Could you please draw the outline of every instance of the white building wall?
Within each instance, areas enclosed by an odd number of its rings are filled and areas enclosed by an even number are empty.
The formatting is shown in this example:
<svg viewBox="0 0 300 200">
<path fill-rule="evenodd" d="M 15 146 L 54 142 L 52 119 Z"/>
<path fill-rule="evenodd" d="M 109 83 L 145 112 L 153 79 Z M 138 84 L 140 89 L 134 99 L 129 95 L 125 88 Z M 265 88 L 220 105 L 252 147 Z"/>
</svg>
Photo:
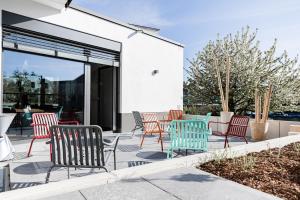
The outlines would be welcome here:
<svg viewBox="0 0 300 200">
<path fill-rule="evenodd" d="M 56 10 L 30 1 L 16 0 L 0 1 L 0 8 L 12 12 L 35 18 L 55 24 L 70 28 L 102 37 L 120 42 L 122 43 L 121 68 L 121 78 L 120 99 L 121 103 L 119 112 L 123 113 L 129 113 L 133 110 L 161 112 L 176 108 L 182 108 L 183 102 L 183 47 L 165 41 L 134 30 L 85 13 L 71 8 L 61 10 Z M 154 76 L 152 74 L 152 70 L 159 70 L 159 73 Z"/>
<path fill-rule="evenodd" d="M 2 78 L 1 78 L 3 73 L 2 66 L 2 45 L 0 45 L 0 115 L 2 112 L 3 99 L 2 95 L 3 91 L 3 86 L 2 82 L 3 82 Z M 0 38 L 2 38 L 2 26 L 0 26 Z M 0 13 L 0 24 L 2 24 L 2 16 Z"/>
</svg>

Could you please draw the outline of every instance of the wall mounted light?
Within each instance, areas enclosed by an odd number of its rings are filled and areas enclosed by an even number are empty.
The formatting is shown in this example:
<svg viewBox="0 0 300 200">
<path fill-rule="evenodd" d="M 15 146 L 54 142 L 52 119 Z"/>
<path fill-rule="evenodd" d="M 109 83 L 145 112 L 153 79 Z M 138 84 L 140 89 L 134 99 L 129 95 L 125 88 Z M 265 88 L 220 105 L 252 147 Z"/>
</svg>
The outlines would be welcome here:
<svg viewBox="0 0 300 200">
<path fill-rule="evenodd" d="M 153 76 L 159 73 L 159 70 L 156 69 L 152 71 L 152 76 Z"/>
</svg>

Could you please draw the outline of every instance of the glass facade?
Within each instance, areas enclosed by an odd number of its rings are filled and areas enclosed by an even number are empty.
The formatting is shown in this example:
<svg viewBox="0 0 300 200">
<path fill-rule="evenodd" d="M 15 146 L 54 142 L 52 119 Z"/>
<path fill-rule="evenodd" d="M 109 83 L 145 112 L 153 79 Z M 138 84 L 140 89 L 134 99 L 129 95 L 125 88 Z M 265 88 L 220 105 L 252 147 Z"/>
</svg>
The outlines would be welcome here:
<svg viewBox="0 0 300 200">
<path fill-rule="evenodd" d="M 5 50 L 3 53 L 3 112 L 13 112 L 18 114 L 12 126 L 19 127 L 26 127 L 30 124 L 31 114 L 37 112 L 55 112 L 60 120 L 76 120 L 83 124 L 84 94 L 84 63 L 30 54 Z"/>
</svg>

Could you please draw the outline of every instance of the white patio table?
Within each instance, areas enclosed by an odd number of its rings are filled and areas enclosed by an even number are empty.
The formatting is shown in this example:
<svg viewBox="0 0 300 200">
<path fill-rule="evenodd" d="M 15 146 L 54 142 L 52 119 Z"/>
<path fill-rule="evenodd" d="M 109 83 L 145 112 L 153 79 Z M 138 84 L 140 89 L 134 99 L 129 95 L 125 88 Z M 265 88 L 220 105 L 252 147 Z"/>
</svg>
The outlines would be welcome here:
<svg viewBox="0 0 300 200">
<path fill-rule="evenodd" d="M 15 151 L 7 135 L 6 136 L 6 132 L 14 118 L 16 114 L 10 113 L 0 113 L 0 162 L 2 161 L 9 160 L 13 159 L 13 152 Z"/>
</svg>

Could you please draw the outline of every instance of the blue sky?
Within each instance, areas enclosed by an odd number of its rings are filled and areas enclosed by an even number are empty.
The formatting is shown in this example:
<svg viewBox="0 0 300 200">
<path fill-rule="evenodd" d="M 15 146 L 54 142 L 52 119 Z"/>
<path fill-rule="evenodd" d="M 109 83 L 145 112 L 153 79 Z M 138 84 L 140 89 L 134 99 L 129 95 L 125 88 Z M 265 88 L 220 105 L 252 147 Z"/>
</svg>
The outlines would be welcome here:
<svg viewBox="0 0 300 200">
<path fill-rule="evenodd" d="M 218 33 L 223 36 L 229 33 L 233 33 L 248 25 L 254 30 L 258 27 L 258 38 L 261 42 L 261 48 L 264 49 L 270 46 L 276 37 L 278 40 L 277 46 L 278 54 L 286 50 L 291 57 L 297 56 L 300 52 L 300 0 L 73 0 L 73 3 L 97 12 L 101 14 L 127 22 L 156 27 L 161 29 L 160 34 L 164 36 L 179 42 L 185 45 L 185 59 L 192 59 L 196 53 L 200 50 L 207 44 L 209 40 L 215 40 Z M 60 74 L 58 78 L 71 80 L 81 74 L 83 69 L 81 63 L 66 61 L 59 59 L 36 57 L 32 55 L 10 52 L 6 52 L 4 58 L 4 73 L 9 74 L 17 68 L 19 69 L 34 70 L 49 77 L 54 77 Z M 78 64 L 78 71 L 68 70 Z M 186 67 L 189 62 L 185 62 Z M 17 55 L 19 59 L 15 59 Z"/>
<path fill-rule="evenodd" d="M 300 0 L 73 0 L 73 3 L 97 12 L 101 14 L 127 22 L 157 27 L 161 29 L 161 35 L 177 41 L 185 45 L 185 57 L 190 59 L 207 44 L 209 40 L 214 40 L 218 33 L 222 36 L 229 33 L 233 33 L 248 25 L 254 30 L 258 27 L 258 38 L 261 42 L 262 49 L 269 47 L 273 42 L 276 37 L 278 40 L 277 49 L 279 53 L 286 49 L 290 56 L 294 57 L 300 53 Z"/>
</svg>

